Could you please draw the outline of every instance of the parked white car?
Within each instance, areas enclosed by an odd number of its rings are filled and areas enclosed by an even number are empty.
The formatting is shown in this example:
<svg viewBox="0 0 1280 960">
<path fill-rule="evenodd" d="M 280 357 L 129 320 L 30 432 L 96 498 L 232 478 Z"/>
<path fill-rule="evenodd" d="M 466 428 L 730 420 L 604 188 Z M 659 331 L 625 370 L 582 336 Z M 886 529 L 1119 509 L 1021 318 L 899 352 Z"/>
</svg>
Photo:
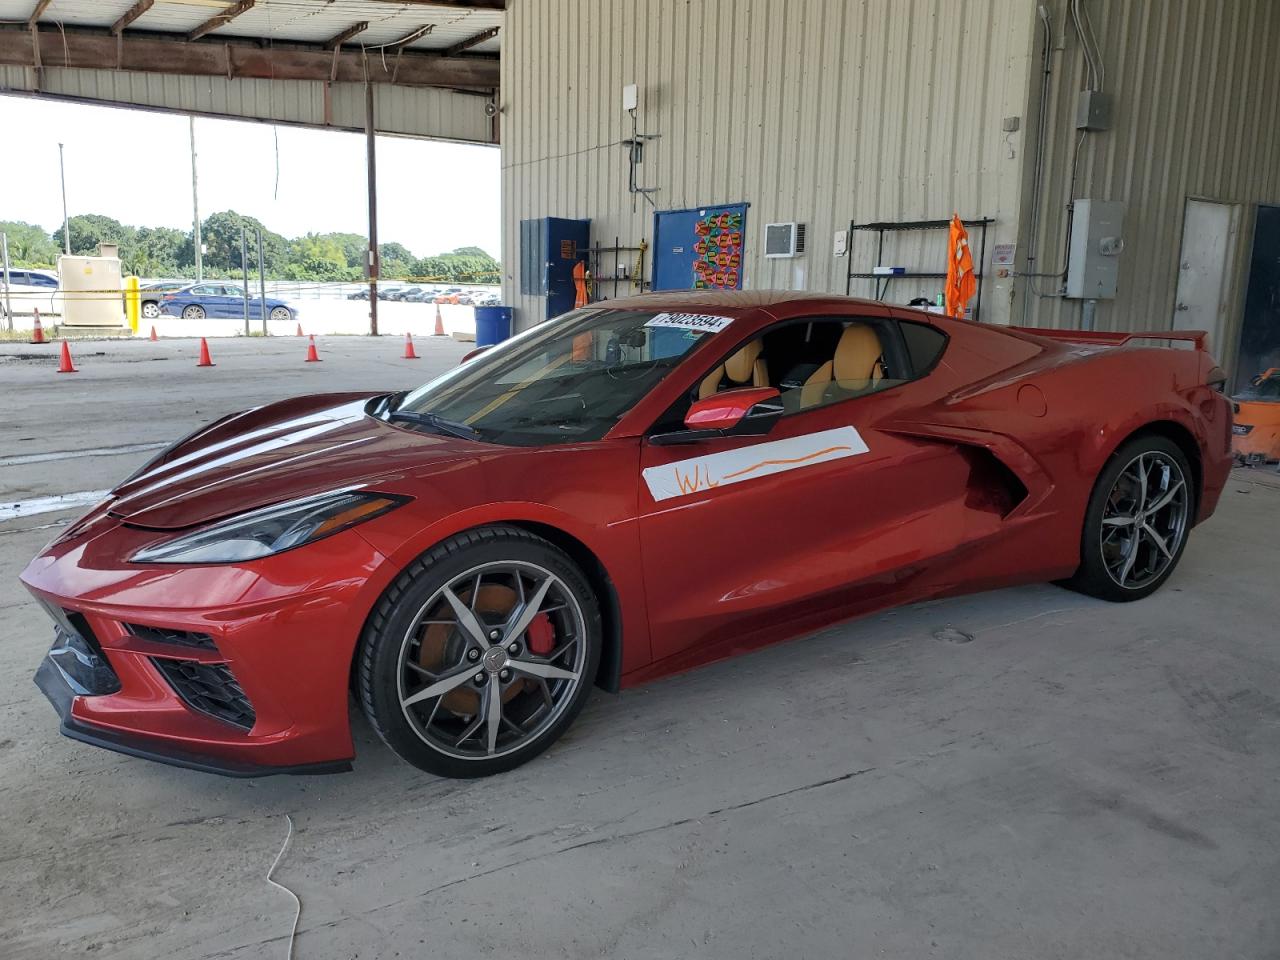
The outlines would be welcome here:
<svg viewBox="0 0 1280 960">
<path fill-rule="evenodd" d="M 23 268 L 11 268 L 8 272 L 9 283 L 7 300 L 15 318 L 32 316 L 34 310 L 38 309 L 42 315 L 61 315 L 63 298 L 59 288 L 59 277 L 54 271 Z M 5 316 L 5 303 L 4 274 L 0 269 L 0 317 Z"/>
</svg>

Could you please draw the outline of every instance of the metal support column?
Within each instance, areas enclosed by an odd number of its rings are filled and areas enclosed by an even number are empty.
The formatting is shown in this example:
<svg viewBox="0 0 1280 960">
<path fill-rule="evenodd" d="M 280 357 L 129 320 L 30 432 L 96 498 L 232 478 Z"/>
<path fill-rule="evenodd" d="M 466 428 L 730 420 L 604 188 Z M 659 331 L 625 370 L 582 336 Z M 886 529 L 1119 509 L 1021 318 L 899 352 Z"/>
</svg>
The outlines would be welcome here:
<svg viewBox="0 0 1280 960">
<path fill-rule="evenodd" d="M 247 254 L 247 229 L 242 225 L 241 233 L 242 274 L 243 280 L 242 300 L 245 337 L 250 336 L 250 327 L 248 294 L 249 282 Z"/>
<path fill-rule="evenodd" d="M 380 260 L 378 248 L 376 174 L 376 151 L 373 85 L 366 78 L 366 125 L 367 159 L 369 232 L 369 248 L 367 252 L 367 265 L 369 280 L 370 336 L 378 336 L 378 303 L 377 288 L 380 269 Z"/>
<path fill-rule="evenodd" d="M 261 229 L 258 229 L 256 234 L 259 288 L 260 298 L 260 313 L 262 325 L 262 332 L 265 337 L 269 335 L 267 323 L 268 312 L 266 305 L 265 277 L 264 266 L 263 241 Z"/>
<path fill-rule="evenodd" d="M 195 138 L 194 115 L 190 115 L 189 120 L 190 146 L 193 193 L 193 236 L 194 258 L 197 277 L 197 282 L 203 282 L 203 251 L 201 223 L 198 208 L 198 190 L 196 144 Z"/>
</svg>

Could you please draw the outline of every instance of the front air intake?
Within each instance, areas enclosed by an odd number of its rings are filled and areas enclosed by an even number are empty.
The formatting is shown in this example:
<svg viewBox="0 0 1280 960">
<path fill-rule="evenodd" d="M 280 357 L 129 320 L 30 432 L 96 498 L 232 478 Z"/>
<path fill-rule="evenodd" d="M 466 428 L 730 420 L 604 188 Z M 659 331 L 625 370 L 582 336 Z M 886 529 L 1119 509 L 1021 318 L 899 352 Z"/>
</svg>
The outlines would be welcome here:
<svg viewBox="0 0 1280 960">
<path fill-rule="evenodd" d="M 252 706 L 228 665 L 222 663 L 208 664 L 195 661 L 150 657 L 151 662 L 185 703 L 194 710 L 247 731 L 253 727 L 256 717 Z"/>
</svg>

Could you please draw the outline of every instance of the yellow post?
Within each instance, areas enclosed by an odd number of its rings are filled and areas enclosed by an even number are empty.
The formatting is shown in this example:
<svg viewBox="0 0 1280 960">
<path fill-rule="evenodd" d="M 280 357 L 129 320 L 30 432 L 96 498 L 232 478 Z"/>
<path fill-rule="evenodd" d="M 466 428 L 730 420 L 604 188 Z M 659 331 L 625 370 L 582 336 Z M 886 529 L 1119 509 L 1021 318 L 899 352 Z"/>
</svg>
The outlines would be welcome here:
<svg viewBox="0 0 1280 960">
<path fill-rule="evenodd" d="M 125 279 L 124 285 L 125 289 L 125 309 L 127 322 L 133 334 L 138 334 L 140 319 L 140 282 L 138 276 L 130 276 Z"/>
</svg>

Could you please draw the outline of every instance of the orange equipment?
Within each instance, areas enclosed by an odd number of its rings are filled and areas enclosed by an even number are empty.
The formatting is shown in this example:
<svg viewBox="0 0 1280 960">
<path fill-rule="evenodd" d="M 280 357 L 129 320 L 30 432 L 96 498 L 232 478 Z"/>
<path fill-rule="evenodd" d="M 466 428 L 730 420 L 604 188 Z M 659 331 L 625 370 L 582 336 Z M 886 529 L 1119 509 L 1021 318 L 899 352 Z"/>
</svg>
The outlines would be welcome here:
<svg viewBox="0 0 1280 960">
<path fill-rule="evenodd" d="M 1254 379 L 1249 388 L 1232 398 L 1235 405 L 1235 418 L 1233 427 L 1232 450 L 1237 459 L 1245 465 L 1280 460 L 1280 367 L 1272 367 Z"/>
</svg>

